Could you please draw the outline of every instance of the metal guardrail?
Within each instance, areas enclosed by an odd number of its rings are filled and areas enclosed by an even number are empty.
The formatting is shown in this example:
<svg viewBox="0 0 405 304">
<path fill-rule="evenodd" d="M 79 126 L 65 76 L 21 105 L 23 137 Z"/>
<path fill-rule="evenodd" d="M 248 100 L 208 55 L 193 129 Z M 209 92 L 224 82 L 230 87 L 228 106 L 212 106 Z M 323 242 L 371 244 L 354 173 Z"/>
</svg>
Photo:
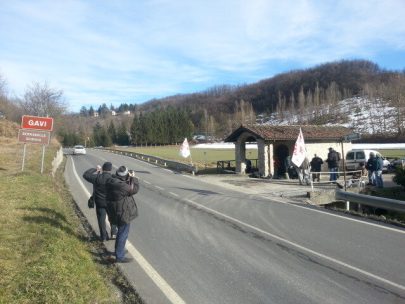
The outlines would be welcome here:
<svg viewBox="0 0 405 304">
<path fill-rule="evenodd" d="M 197 173 L 199 169 L 195 166 L 190 165 L 179 162 L 164 159 L 153 156 L 148 155 L 139 153 L 112 149 L 108 149 L 96 148 L 98 149 L 112 153 L 117 154 L 123 155 L 154 164 L 164 167 L 172 169 L 179 172 L 187 172 L 193 174 Z"/>
<path fill-rule="evenodd" d="M 366 195 L 343 191 L 344 190 L 336 190 L 335 195 L 336 200 L 346 201 L 353 203 L 357 203 L 388 210 L 396 211 L 401 212 L 405 212 L 405 201 L 396 200 L 392 199 L 385 198 Z"/>
</svg>

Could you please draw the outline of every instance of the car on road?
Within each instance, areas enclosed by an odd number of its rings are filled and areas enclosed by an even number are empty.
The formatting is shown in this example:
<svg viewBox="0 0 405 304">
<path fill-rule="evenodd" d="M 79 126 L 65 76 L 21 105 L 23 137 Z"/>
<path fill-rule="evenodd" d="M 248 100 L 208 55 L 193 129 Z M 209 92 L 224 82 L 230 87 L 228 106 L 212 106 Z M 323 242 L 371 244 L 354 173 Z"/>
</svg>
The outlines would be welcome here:
<svg viewBox="0 0 405 304">
<path fill-rule="evenodd" d="M 80 155 L 78 154 L 85 155 L 86 155 L 86 150 L 84 146 L 80 145 L 75 145 L 77 146 L 74 146 L 73 150 L 73 154 L 76 155 Z"/>
</svg>

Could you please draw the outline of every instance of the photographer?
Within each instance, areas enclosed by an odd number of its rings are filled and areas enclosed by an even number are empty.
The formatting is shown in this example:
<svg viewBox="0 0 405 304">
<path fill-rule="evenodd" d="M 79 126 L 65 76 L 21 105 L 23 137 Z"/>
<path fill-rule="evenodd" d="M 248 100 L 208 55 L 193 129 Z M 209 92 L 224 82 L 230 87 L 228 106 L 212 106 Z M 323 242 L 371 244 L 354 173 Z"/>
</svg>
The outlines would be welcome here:
<svg viewBox="0 0 405 304">
<path fill-rule="evenodd" d="M 100 233 L 100 237 L 101 241 L 105 241 L 109 239 L 106 229 L 106 216 L 107 214 L 110 222 L 111 222 L 110 214 L 108 210 L 107 192 L 105 184 L 107 180 L 111 178 L 111 174 L 112 166 L 111 162 L 105 162 L 102 167 L 98 166 L 95 168 L 91 168 L 84 172 L 83 177 L 85 180 L 93 184 L 93 196 L 96 208 L 96 212 Z M 117 232 L 117 227 L 111 224 L 111 238 L 113 239 Z"/>
<path fill-rule="evenodd" d="M 106 185 L 107 189 L 107 198 L 109 201 L 111 208 L 113 223 L 118 226 L 118 231 L 115 244 L 115 262 L 122 263 L 130 262 L 132 260 L 125 257 L 125 246 L 129 233 L 130 223 L 138 214 L 137 207 L 133 195 L 137 193 L 139 189 L 139 182 L 132 170 L 128 170 L 125 166 L 120 166 L 113 177 L 107 181 Z"/>
</svg>

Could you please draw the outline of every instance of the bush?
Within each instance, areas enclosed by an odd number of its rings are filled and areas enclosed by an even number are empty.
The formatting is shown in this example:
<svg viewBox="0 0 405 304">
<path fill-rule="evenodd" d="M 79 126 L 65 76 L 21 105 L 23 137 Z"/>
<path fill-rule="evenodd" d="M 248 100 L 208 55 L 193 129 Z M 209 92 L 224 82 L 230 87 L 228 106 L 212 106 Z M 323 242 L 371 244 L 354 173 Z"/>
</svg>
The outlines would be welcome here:
<svg viewBox="0 0 405 304">
<path fill-rule="evenodd" d="M 405 188 L 405 168 L 399 167 L 397 167 L 395 171 L 395 176 L 393 177 L 393 181 L 399 185 Z"/>
</svg>

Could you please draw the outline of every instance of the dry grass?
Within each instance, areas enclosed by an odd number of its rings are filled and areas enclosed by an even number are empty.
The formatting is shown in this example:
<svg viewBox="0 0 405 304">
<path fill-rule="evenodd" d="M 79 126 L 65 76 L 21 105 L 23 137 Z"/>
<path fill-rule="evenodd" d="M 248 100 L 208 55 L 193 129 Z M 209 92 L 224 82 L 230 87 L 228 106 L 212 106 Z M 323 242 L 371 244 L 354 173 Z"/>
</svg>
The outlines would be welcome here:
<svg viewBox="0 0 405 304">
<path fill-rule="evenodd" d="M 38 145 L 27 145 L 26 169 L 21 173 L 22 144 L 17 142 L 17 137 L 4 137 L 0 138 L 0 202 L 2 210 L 0 214 L 0 303 L 119 303 L 123 301 L 120 294 L 111 282 L 118 279 L 116 267 L 102 266 L 100 256 L 100 242 L 89 242 L 89 235 L 85 231 L 82 224 L 73 207 L 71 196 L 65 187 L 61 172 L 58 172 L 54 180 L 51 175 L 51 162 L 59 146 L 54 140 L 46 149 L 44 174 L 40 174 L 42 147 Z"/>
</svg>

